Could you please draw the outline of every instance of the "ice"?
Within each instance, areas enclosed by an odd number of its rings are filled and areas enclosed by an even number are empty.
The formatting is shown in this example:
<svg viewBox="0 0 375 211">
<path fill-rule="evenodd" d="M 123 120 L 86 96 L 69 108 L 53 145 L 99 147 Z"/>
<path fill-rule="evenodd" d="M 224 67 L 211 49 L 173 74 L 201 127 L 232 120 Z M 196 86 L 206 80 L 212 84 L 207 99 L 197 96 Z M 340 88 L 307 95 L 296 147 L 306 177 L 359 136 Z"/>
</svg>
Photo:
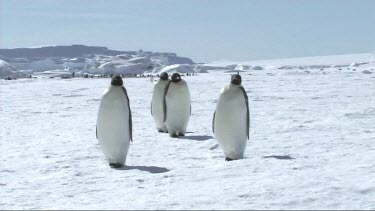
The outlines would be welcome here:
<svg viewBox="0 0 375 211">
<path fill-rule="evenodd" d="M 16 68 L 11 65 L 5 61 L 0 59 L 0 79 L 12 78 L 12 79 L 16 78 L 25 77 L 26 75 L 21 72 Z"/>
<path fill-rule="evenodd" d="M 167 66 L 162 69 L 161 69 L 159 73 L 166 72 L 169 74 L 177 72 L 180 73 L 195 73 L 195 69 L 194 71 L 195 66 L 186 64 L 177 64 L 173 65 Z"/>
</svg>

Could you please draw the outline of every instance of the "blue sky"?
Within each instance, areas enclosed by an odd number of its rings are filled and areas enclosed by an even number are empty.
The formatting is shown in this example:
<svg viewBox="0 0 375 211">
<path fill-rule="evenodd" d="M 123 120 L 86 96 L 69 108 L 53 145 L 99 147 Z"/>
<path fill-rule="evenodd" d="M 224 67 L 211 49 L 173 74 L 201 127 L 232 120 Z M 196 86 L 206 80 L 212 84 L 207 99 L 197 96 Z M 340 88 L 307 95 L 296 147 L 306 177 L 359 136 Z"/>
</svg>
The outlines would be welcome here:
<svg viewBox="0 0 375 211">
<path fill-rule="evenodd" d="M 375 50 L 375 1 L 370 0 L 213 0 L 0 0 L 1 19 L 0 48 L 30 47 L 31 46 L 80 44 L 102 46 L 117 50 L 146 50 L 168 52 L 175 52 L 182 56 L 190 57 L 198 62 L 204 62 L 220 60 L 234 60 L 239 61 L 263 59 L 374 52 Z"/>
</svg>

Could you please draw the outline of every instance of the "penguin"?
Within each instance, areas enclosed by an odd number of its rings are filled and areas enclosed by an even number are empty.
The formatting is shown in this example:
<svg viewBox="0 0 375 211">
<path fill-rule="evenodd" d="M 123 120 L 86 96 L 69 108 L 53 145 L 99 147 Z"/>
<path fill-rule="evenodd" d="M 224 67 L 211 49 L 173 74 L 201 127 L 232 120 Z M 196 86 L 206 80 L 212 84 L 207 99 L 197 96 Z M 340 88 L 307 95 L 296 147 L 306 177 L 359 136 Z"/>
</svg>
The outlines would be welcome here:
<svg viewBox="0 0 375 211">
<path fill-rule="evenodd" d="M 181 136 L 185 136 L 186 130 L 191 113 L 190 94 L 188 86 L 186 82 L 181 77 L 179 73 L 173 73 L 169 82 L 165 89 L 163 101 L 163 121 L 164 121 L 170 136 L 175 138 Z"/>
<path fill-rule="evenodd" d="M 111 79 L 111 86 L 104 91 L 101 100 L 97 120 L 96 136 L 99 141 L 100 146 L 108 162 L 110 167 L 119 168 L 125 165 L 130 143 L 133 140 L 132 135 L 132 117 L 128 95 L 123 83 L 121 76 L 117 75 Z"/>
<path fill-rule="evenodd" d="M 163 105 L 163 101 L 165 89 L 169 82 L 168 73 L 164 72 L 159 76 L 159 80 L 154 84 L 153 95 L 152 94 L 151 108 L 151 114 L 153 118 L 157 128 L 158 132 L 167 133 L 168 133 L 167 127 L 166 126 L 164 122 Z"/>
<path fill-rule="evenodd" d="M 213 114 L 212 130 L 219 145 L 224 153 L 226 161 L 241 159 L 243 158 L 247 140 L 249 139 L 249 125 L 250 121 L 249 112 L 248 97 L 244 88 L 241 84 L 242 80 L 240 74 L 232 75 L 230 84 L 224 87 L 221 91 L 214 115 Z"/>
</svg>

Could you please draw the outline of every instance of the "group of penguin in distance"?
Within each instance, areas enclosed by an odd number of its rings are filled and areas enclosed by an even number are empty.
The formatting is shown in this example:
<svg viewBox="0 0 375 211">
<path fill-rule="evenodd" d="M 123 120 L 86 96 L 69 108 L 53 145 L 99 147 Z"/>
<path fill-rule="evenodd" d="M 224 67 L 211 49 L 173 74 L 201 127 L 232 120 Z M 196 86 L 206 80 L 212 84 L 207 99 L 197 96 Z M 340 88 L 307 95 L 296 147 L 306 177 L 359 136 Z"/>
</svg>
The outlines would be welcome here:
<svg viewBox="0 0 375 211">
<path fill-rule="evenodd" d="M 96 129 L 96 136 L 99 141 L 100 146 L 108 162 L 110 167 L 119 168 L 125 165 L 130 143 L 133 139 L 132 134 L 132 115 L 129 98 L 121 76 L 117 75 L 111 78 L 111 85 L 104 91 L 101 100 L 98 113 Z M 250 121 L 249 112 L 248 97 L 244 87 L 241 85 L 242 81 L 240 74 L 233 74 L 230 83 L 222 89 L 213 115 L 212 126 L 212 130 L 219 145 L 224 153 L 226 162 L 243 158 L 247 141 L 249 138 L 249 125 Z M 170 80 L 168 74 L 164 72 L 154 84 L 151 106 L 151 114 L 154 120 L 158 132 L 167 133 L 174 138 L 185 135 L 191 111 L 190 96 L 189 89 L 186 81 L 182 79 L 180 73 L 173 73 Z"/>
</svg>

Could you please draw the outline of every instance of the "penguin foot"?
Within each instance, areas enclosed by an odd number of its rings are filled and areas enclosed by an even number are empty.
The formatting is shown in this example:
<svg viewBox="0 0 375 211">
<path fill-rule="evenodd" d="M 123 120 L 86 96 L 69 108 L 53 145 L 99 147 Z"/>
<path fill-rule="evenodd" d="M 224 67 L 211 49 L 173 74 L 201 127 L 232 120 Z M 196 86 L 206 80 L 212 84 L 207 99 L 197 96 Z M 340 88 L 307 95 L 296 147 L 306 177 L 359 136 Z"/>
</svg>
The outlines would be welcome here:
<svg viewBox="0 0 375 211">
<path fill-rule="evenodd" d="M 170 137 L 177 138 L 179 136 L 175 133 L 171 134 L 170 133 Z"/>
<path fill-rule="evenodd" d="M 184 133 L 180 133 L 177 135 L 181 136 L 185 136 L 185 134 Z"/>
<path fill-rule="evenodd" d="M 123 165 L 119 163 L 109 163 L 109 166 L 112 168 L 119 168 L 123 167 Z"/>
<path fill-rule="evenodd" d="M 228 157 L 227 158 L 226 156 L 225 161 L 233 161 L 235 159 L 232 159 Z"/>
<path fill-rule="evenodd" d="M 168 133 L 167 129 L 166 131 L 165 131 L 161 129 L 158 129 L 158 132 L 163 133 Z"/>
</svg>

